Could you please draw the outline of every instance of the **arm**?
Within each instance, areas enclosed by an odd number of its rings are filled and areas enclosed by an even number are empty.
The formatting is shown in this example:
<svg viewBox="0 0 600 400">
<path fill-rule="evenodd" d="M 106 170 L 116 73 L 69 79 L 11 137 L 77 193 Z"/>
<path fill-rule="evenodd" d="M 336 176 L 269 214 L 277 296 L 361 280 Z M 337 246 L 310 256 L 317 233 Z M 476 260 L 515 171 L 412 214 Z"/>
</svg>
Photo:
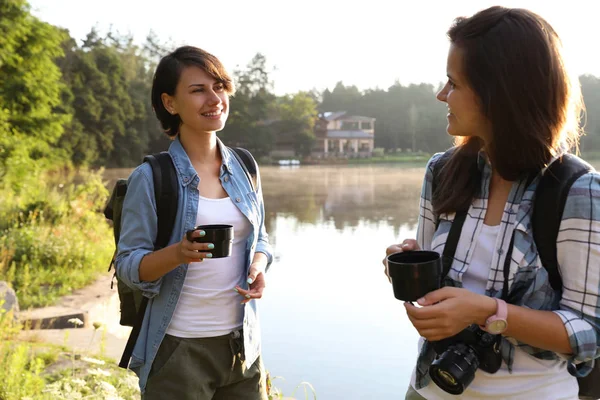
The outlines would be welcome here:
<svg viewBox="0 0 600 400">
<path fill-rule="evenodd" d="M 419 212 L 418 226 L 417 231 L 417 241 L 421 249 L 427 250 L 431 250 L 432 240 L 436 229 L 436 225 L 438 216 L 433 213 L 432 198 L 433 167 L 437 161 L 444 153 L 437 153 L 431 158 L 427 164 L 424 180 L 422 185 Z"/>
<path fill-rule="evenodd" d="M 586 362 L 600 355 L 600 308 L 598 308 L 600 296 L 600 175 L 594 172 L 583 175 L 572 185 L 567 198 L 557 241 L 557 255 L 559 270 L 563 283 L 563 289 L 559 309 L 553 313 L 559 317 L 568 335 L 573 362 Z"/>
<path fill-rule="evenodd" d="M 242 304 L 247 303 L 253 299 L 258 299 L 262 298 L 263 291 L 266 285 L 264 275 L 273 261 L 272 250 L 271 246 L 268 241 L 268 235 L 265 226 L 265 216 L 264 203 L 262 193 L 262 188 L 260 182 L 260 176 L 257 165 L 257 178 L 258 184 L 256 193 L 260 210 L 260 223 L 256 247 L 249 270 L 247 283 L 249 285 L 247 290 L 237 285 L 234 290 L 243 296 Z"/>
<path fill-rule="evenodd" d="M 563 283 L 563 289 L 558 311 L 540 311 L 512 305 L 508 305 L 508 329 L 504 334 L 530 345 L 563 354 L 570 354 L 573 362 L 584 362 L 600 355 L 599 347 L 600 311 L 597 307 L 600 291 L 600 244 L 598 236 L 600 229 L 600 176 L 595 173 L 582 175 L 571 187 L 564 209 L 557 242 L 557 255 L 559 270 Z"/>
<path fill-rule="evenodd" d="M 201 262 L 208 250 L 208 243 L 192 243 L 185 237 L 179 242 L 154 252 L 154 239 L 157 233 L 157 218 L 152 173 L 150 165 L 144 164 L 135 170 L 129 178 L 127 194 L 124 201 L 121 222 L 122 226 L 119 243 L 119 249 L 116 260 L 116 269 L 119 279 L 131 287 L 142 291 L 144 295 L 151 298 L 159 293 L 160 289 L 161 278 L 168 273 L 182 264 L 192 262 Z M 201 236 L 203 232 L 197 231 L 192 234 L 197 237 Z"/>
<path fill-rule="evenodd" d="M 116 260 L 116 271 L 119 279 L 132 288 L 140 290 L 148 297 L 153 297 L 159 293 L 161 280 L 157 279 L 147 283 L 141 279 L 139 273 L 141 261 L 148 255 L 153 252 L 154 247 L 153 242 L 157 232 L 157 223 L 156 208 L 151 168 L 148 164 L 143 164 L 134 170 L 129 178 L 127 193 L 124 201 L 121 219 L 121 229 Z"/>
<path fill-rule="evenodd" d="M 418 308 L 410 304 L 405 304 L 410 320 L 422 336 L 431 341 L 441 340 L 456 334 L 471 324 L 484 325 L 488 317 L 496 313 L 496 303 L 493 298 L 475 293 L 463 288 L 451 287 L 445 287 L 428 294 L 418 301 L 419 305 L 429 307 Z M 502 335 L 515 338 L 519 341 L 530 345 L 559 353 L 568 354 L 572 352 L 566 331 L 559 317 L 551 311 L 535 310 L 508 304 L 508 328 Z"/>
<path fill-rule="evenodd" d="M 530 309 L 525 307 L 508 304 L 508 315 L 507 317 L 508 327 L 502 336 L 512 337 L 521 342 L 531 346 L 563 354 L 570 354 L 572 351 L 567 332 L 560 318 L 553 311 L 543 311 Z M 484 326 L 487 318 L 496 313 L 496 302 L 491 298 L 483 295 L 481 301 L 480 313 L 473 322 Z"/>
<path fill-rule="evenodd" d="M 141 281 L 150 282 L 157 280 L 184 262 L 180 258 L 180 249 L 181 243 L 176 243 L 167 247 L 148 254 L 144 257 L 142 259 L 139 266 L 139 278 Z"/>
<path fill-rule="evenodd" d="M 264 266 L 263 272 L 267 271 L 272 263 L 273 259 L 272 252 L 272 248 L 269 242 L 268 236 L 265 225 L 265 211 L 260 172 L 257 164 L 257 193 L 256 193 L 260 210 L 260 223 L 256 247 L 252 265 L 259 264 Z"/>
</svg>

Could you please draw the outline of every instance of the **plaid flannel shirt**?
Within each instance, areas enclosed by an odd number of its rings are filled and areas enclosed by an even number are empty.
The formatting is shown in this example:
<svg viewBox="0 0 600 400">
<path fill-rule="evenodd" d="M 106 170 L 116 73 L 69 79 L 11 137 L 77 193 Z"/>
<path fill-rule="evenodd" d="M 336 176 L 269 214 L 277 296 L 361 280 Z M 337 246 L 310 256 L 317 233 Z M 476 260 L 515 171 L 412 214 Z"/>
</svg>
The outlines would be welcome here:
<svg viewBox="0 0 600 400">
<path fill-rule="evenodd" d="M 548 274 L 541 264 L 532 233 L 532 219 L 533 199 L 540 175 L 527 186 L 527 178 L 514 183 L 505 206 L 487 283 L 486 294 L 491 297 L 501 297 L 504 282 L 503 269 L 513 230 L 515 235 L 509 275 L 509 296 L 516 294 L 518 299 L 514 304 L 536 310 L 553 310 L 562 320 L 568 333 L 573 355 L 561 355 L 521 343 L 512 338 L 504 337 L 502 345 L 502 357 L 511 371 L 515 346 L 540 359 L 568 358 L 569 372 L 576 376 L 585 376 L 591 371 L 595 358 L 600 356 L 600 177 L 596 171 L 582 175 L 570 188 L 563 215 L 557 240 L 557 256 L 563 284 L 562 296 L 554 291 L 548 282 Z M 476 240 L 481 230 L 486 212 L 492 170 L 485 156 L 479 155 L 479 167 L 482 172 L 480 195 L 473 200 L 464 223 L 452 266 L 443 285 L 462 287 L 462 278 L 472 259 Z M 422 189 L 417 236 L 417 240 L 421 248 L 442 254 L 454 214 L 435 215 L 431 209 L 433 166 L 443 153 L 438 153 L 429 160 Z M 429 383 L 428 369 L 435 357 L 432 346 L 425 340 L 417 360 L 416 377 L 416 389 L 421 389 Z"/>
</svg>

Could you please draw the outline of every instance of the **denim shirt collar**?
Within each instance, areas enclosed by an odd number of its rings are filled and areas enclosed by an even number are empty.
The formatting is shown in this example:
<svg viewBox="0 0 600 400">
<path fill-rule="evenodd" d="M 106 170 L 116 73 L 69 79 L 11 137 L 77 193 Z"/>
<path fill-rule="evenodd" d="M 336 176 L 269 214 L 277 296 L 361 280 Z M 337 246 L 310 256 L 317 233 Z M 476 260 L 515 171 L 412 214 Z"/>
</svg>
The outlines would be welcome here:
<svg viewBox="0 0 600 400">
<path fill-rule="evenodd" d="M 169 152 L 173 160 L 181 185 L 185 187 L 195 180 L 197 176 L 197 173 L 192 164 L 180 140 L 179 135 L 175 138 L 169 147 Z M 220 177 L 224 177 L 226 175 L 233 175 L 233 170 L 231 166 L 232 156 L 220 139 L 217 136 L 217 146 L 221 154 L 222 161 Z"/>
</svg>

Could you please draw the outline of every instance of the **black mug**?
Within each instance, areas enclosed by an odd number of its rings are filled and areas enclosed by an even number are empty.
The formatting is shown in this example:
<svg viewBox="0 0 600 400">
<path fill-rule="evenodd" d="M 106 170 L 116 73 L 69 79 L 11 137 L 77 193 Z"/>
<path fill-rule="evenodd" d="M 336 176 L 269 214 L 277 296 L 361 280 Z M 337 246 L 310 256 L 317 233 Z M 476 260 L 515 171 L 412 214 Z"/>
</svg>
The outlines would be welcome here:
<svg viewBox="0 0 600 400">
<path fill-rule="evenodd" d="M 234 236 L 234 231 L 233 226 L 222 224 L 216 224 L 212 225 L 204 225 L 196 226 L 194 229 L 187 231 L 186 235 L 189 241 L 201 243 L 210 243 L 214 244 L 214 249 L 208 250 L 212 255 L 212 258 L 221 258 L 230 256 L 232 251 L 232 244 Z M 201 230 L 205 232 L 205 236 L 191 238 L 192 233 L 197 230 Z"/>
<path fill-rule="evenodd" d="M 441 286 L 442 271 L 443 267 L 441 255 L 433 251 L 409 251 L 394 253 L 387 256 L 388 271 L 391 278 L 395 299 L 412 302 L 417 300 L 430 292 L 440 288 Z"/>
</svg>

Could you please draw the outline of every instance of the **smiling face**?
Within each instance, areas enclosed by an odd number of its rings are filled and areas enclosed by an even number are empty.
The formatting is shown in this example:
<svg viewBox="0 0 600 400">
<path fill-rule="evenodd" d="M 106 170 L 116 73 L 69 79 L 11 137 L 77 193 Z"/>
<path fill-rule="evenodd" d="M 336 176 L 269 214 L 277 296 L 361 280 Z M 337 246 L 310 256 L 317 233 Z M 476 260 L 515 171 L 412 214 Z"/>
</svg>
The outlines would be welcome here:
<svg viewBox="0 0 600 400">
<path fill-rule="evenodd" d="M 223 83 L 216 80 L 199 67 L 190 66 L 183 69 L 173 96 L 163 93 L 161 97 L 166 110 L 173 115 L 179 115 L 181 122 L 180 131 L 203 132 L 209 133 L 219 131 L 223 129 L 228 116 L 229 108 L 229 95 Z"/>
<path fill-rule="evenodd" d="M 454 45 L 451 45 L 448 55 L 447 64 L 447 69 L 448 81 L 442 89 L 437 95 L 437 99 L 447 104 L 448 110 L 447 118 L 448 120 L 447 132 L 453 136 L 477 136 L 485 139 L 490 137 L 491 131 L 489 121 L 481 111 L 480 103 L 476 94 L 469 85 L 464 71 L 462 50 Z"/>
</svg>

